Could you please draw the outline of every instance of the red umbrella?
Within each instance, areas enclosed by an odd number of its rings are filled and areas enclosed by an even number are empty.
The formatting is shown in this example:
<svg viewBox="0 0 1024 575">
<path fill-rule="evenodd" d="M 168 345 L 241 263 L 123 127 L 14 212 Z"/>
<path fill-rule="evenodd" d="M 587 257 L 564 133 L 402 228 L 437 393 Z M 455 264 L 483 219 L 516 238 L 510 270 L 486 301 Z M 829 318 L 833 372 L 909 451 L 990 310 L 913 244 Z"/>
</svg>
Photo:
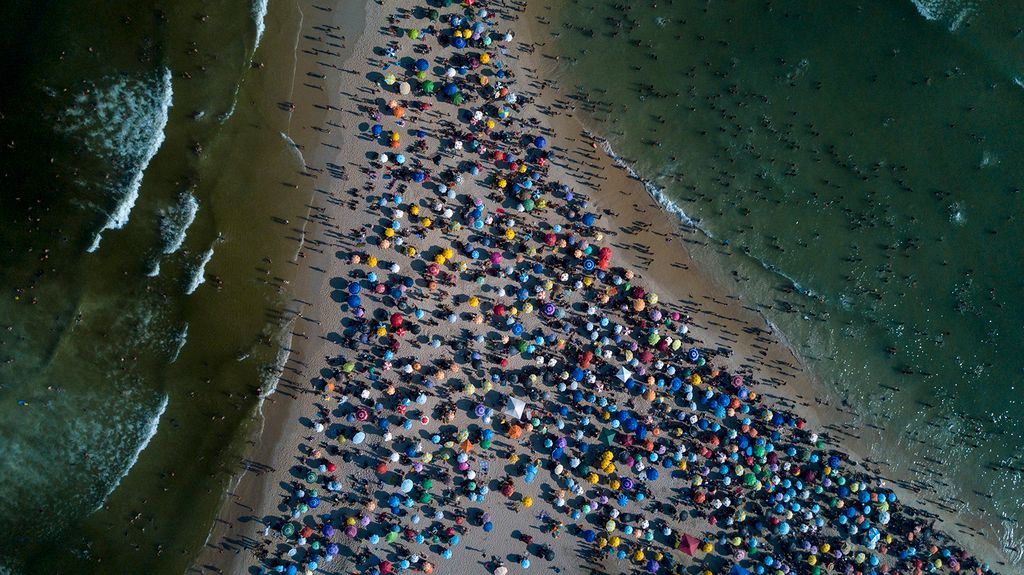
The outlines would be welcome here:
<svg viewBox="0 0 1024 575">
<path fill-rule="evenodd" d="M 694 556 L 699 547 L 700 541 L 696 538 L 688 534 L 684 534 L 680 543 L 678 549 L 691 556 Z"/>
<path fill-rule="evenodd" d="M 393 313 L 390 317 L 390 323 L 393 328 L 397 329 L 402 325 L 403 319 L 402 315 L 398 313 Z"/>
<path fill-rule="evenodd" d="M 328 472 L 332 472 L 336 471 L 336 466 L 333 462 L 329 462 L 326 464 L 326 468 Z"/>
<path fill-rule="evenodd" d="M 393 567 L 391 562 L 385 559 L 380 565 L 380 569 L 381 573 L 386 574 L 391 573 Z"/>
</svg>

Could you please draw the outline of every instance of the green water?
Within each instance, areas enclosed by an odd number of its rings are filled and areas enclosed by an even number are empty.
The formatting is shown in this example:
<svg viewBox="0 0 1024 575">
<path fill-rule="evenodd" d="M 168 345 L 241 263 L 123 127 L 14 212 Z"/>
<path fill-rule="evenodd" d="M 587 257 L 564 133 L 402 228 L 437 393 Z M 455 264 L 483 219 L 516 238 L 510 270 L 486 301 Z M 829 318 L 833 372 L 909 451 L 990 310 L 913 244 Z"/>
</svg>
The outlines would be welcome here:
<svg viewBox="0 0 1024 575">
<path fill-rule="evenodd" d="M 289 114 L 279 105 L 290 98 L 290 87 L 278 79 L 291 76 L 300 17 L 295 3 L 272 4 L 256 55 L 261 6 L 245 2 L 65 2 L 7 2 L 2 9 L 0 41 L 7 59 L 0 108 L 5 152 L 0 160 L 2 234 L 0 319 L 0 573 L 182 573 L 202 545 L 227 480 L 234 472 L 262 392 L 272 384 L 284 325 L 285 285 L 296 246 L 295 218 L 305 212 L 310 190 L 292 188 L 303 165 L 282 134 L 289 129 Z"/>
<path fill-rule="evenodd" d="M 1021 244 L 1024 239 L 1024 174 L 1018 130 L 1024 119 L 1024 65 L 1024 15 L 1019 4 L 988 2 L 687 2 L 579 2 L 550 13 L 554 46 L 563 55 L 556 71 L 564 87 L 578 94 L 577 109 L 626 161 L 655 185 L 707 234 L 707 246 L 694 248 L 696 258 L 765 313 L 863 425 L 867 454 L 919 479 L 935 501 L 992 525 L 1013 558 L 1020 558 L 1018 522 L 1024 518 L 1021 376 L 1024 372 Z"/>
</svg>

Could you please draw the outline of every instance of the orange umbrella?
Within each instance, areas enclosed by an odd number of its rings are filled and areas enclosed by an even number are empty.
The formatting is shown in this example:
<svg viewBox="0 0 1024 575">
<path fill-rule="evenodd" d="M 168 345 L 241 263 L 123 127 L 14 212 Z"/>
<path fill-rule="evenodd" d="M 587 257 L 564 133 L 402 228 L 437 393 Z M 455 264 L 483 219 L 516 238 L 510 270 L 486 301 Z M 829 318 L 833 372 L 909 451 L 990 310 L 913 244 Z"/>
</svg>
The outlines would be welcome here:
<svg viewBox="0 0 1024 575">
<path fill-rule="evenodd" d="M 466 453 L 467 453 L 471 450 L 472 446 L 471 442 L 468 439 L 463 441 L 460 445 L 461 450 Z"/>
</svg>

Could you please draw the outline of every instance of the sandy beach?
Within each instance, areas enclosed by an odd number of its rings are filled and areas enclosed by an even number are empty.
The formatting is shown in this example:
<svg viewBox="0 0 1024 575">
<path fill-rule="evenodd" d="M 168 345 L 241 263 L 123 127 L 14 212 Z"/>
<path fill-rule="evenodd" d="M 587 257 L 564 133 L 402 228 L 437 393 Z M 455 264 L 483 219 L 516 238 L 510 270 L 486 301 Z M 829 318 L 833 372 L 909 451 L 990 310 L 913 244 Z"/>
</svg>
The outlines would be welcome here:
<svg viewBox="0 0 1024 575">
<path fill-rule="evenodd" d="M 414 570 L 459 573 L 535 570 L 560 573 L 675 572 L 763 572 L 766 555 L 780 572 L 984 572 L 977 555 L 999 572 L 1000 552 L 971 522 L 929 500 L 927 490 L 886 473 L 884 462 L 859 462 L 855 415 L 834 402 L 758 312 L 690 260 L 685 246 L 709 240 L 667 212 L 578 120 L 564 70 L 545 42 L 546 6 L 496 2 L 467 9 L 495 43 L 484 48 L 477 33 L 465 49 L 452 48 L 450 17 L 465 8 L 386 2 L 304 4 L 296 61 L 289 133 L 306 164 L 301 185 L 317 191 L 304 222 L 288 222 L 300 232 L 288 354 L 277 387 L 262 406 L 263 426 L 230 486 L 203 550 L 188 573 L 260 573 L 291 565 L 332 573 Z M 726 444 L 755 443 L 750 428 L 761 428 L 782 455 L 729 458 Z M 888 511 L 870 548 L 840 525 L 877 518 L 879 504 Z M 456 51 L 473 55 L 471 72 L 446 80 L 442 74 Z M 545 207 L 513 197 L 512 184 L 542 188 Z M 841 499 L 856 507 L 858 490 L 876 507 L 845 519 Z M 601 320 L 624 327 L 622 342 L 594 347 L 597 337 L 613 337 Z M 421 58 L 438 93 L 428 94 L 413 75 Z M 451 83 L 467 98 L 458 105 L 440 87 Z M 487 91 L 497 85 L 518 96 L 513 102 Z M 682 535 L 695 537 L 694 549 L 679 550 Z M 518 416 L 507 412 L 512 397 L 523 402 Z M 524 297 L 509 288 L 520 281 L 530 287 Z M 776 471 L 788 484 L 767 489 Z M 385 144 L 392 131 L 400 136 L 397 149 Z M 601 278 L 593 266 L 602 247 Z M 923 543 L 927 552 L 900 555 Z M 489 151 L 468 150 L 470 140 Z M 724 398 L 720 413 L 709 403 Z"/>
</svg>

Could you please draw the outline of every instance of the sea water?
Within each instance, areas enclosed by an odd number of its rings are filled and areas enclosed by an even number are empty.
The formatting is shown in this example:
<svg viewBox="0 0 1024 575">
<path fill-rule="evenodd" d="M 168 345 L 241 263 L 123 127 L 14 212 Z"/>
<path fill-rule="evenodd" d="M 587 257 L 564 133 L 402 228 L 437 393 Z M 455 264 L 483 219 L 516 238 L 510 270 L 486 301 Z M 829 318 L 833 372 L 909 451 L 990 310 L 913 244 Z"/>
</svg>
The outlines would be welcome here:
<svg viewBox="0 0 1024 575">
<path fill-rule="evenodd" d="M 0 286 L 0 532 L 0 573 L 182 573 L 203 543 L 228 478 L 233 474 L 261 397 L 272 384 L 273 366 L 281 360 L 279 310 L 286 302 L 283 280 L 296 243 L 276 221 L 304 212 L 310 194 L 279 183 L 302 169 L 279 134 L 288 127 L 288 115 L 278 106 L 288 92 L 274 77 L 291 77 L 298 13 L 293 3 L 126 2 L 98 4 L 81 0 L 7 2 L 0 10 L 0 43 L 6 59 L 0 122 L 5 149 L 0 158 Z M 251 67 L 253 60 L 265 62 L 273 78 Z"/>
<path fill-rule="evenodd" d="M 1019 523 L 1024 517 L 1024 408 L 1024 355 L 1021 245 L 1024 238 L 1024 178 L 1019 131 L 1024 122 L 1024 12 L 1009 2 L 925 0 L 844 2 L 580 1 L 563 3 L 542 28 L 558 34 L 547 42 L 562 54 L 549 73 L 574 95 L 577 115 L 608 140 L 608 148 L 650 182 L 649 189 L 688 224 L 700 228 L 703 245 L 691 245 L 695 257 L 763 313 L 826 384 L 826 393 L 855 415 L 869 457 L 912 477 L 933 502 L 993 526 L 988 535 L 1020 561 Z"/>
</svg>

